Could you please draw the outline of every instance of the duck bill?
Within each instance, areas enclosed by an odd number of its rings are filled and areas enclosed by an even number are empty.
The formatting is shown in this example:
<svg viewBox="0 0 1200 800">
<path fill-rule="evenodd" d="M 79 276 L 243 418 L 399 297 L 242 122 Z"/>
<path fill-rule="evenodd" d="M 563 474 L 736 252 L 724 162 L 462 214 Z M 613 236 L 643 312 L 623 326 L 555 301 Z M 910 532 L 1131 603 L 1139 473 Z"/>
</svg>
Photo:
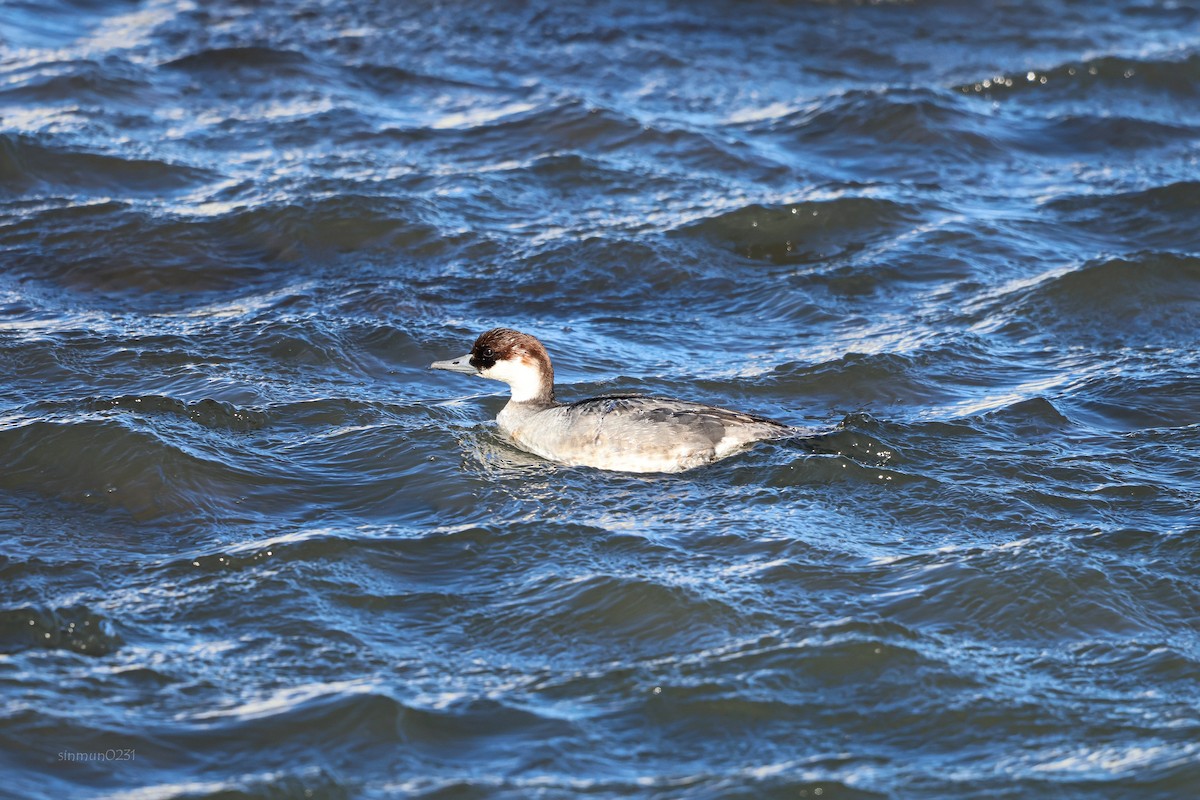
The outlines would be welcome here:
<svg viewBox="0 0 1200 800">
<path fill-rule="evenodd" d="M 478 370 L 470 364 L 471 353 L 449 360 L 432 362 L 429 369 L 437 369 L 474 375 L 478 374 Z"/>
</svg>

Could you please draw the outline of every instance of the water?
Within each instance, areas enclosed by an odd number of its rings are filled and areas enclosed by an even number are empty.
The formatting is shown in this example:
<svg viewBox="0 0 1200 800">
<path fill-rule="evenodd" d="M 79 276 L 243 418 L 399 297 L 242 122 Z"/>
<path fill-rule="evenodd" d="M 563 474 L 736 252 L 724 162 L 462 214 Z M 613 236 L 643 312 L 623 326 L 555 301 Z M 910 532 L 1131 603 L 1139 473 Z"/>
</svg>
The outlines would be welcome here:
<svg viewBox="0 0 1200 800">
<path fill-rule="evenodd" d="M 1200 786 L 1200 53 L 1197 3 L 672 3 L 614 0 L 593 4 L 56 0 L 6 3 L 0 12 L 0 796 L 28 798 L 909 798 L 1186 798 Z M 493 428 L 504 386 L 425 370 L 497 324 L 538 334 L 554 356 L 563 397 L 631 389 L 712 402 L 830 431 L 822 451 L 773 444 L 681 476 L 632 476 L 556 467 L 515 451 Z"/>
</svg>

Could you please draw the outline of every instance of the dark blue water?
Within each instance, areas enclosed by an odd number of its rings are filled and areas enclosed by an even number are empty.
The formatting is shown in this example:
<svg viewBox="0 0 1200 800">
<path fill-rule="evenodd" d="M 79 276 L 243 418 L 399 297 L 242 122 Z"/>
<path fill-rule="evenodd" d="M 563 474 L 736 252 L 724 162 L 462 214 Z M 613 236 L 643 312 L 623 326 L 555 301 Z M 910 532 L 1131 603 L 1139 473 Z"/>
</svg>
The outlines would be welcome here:
<svg viewBox="0 0 1200 800">
<path fill-rule="evenodd" d="M 180 0 L 53 0 L 0 6 L 0 796 L 18 798 L 1192 798 L 1200 785 L 1200 10 L 1193 2 L 830 3 L 605 1 L 597 4 Z M 821 450 L 772 444 L 680 476 L 634 476 L 558 467 L 517 451 L 493 427 L 506 387 L 425 369 L 498 324 L 537 334 L 552 352 L 564 399 L 623 389 L 691 398 L 830 431 Z"/>
</svg>

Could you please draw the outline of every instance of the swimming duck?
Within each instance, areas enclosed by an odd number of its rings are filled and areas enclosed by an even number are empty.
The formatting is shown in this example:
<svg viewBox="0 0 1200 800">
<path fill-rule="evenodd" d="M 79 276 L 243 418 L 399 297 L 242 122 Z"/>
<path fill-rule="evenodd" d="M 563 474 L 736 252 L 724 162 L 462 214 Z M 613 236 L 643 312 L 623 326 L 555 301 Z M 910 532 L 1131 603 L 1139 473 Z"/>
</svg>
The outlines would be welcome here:
<svg viewBox="0 0 1200 800">
<path fill-rule="evenodd" d="M 566 465 L 636 473 L 677 472 L 705 465 L 743 450 L 756 442 L 800 435 L 804 431 L 774 420 L 690 401 L 629 394 L 606 395 L 568 403 L 555 400 L 553 369 L 546 349 L 534 336 L 506 328 L 496 328 L 479 335 L 470 352 L 455 359 L 434 362 L 430 368 L 465 373 L 508 383 L 512 397 L 496 418 L 500 428 L 519 447 L 538 456 Z"/>
</svg>

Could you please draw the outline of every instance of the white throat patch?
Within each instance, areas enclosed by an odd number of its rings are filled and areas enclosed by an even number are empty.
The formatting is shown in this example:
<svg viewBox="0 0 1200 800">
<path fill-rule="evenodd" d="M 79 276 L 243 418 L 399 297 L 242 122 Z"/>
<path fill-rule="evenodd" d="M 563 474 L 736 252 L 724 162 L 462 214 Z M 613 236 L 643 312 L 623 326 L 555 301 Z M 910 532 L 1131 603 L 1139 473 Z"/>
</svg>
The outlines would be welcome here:
<svg viewBox="0 0 1200 800">
<path fill-rule="evenodd" d="M 538 398 L 541 394 L 543 376 L 538 364 L 524 356 L 496 362 L 492 367 L 479 373 L 483 377 L 504 382 L 510 386 L 512 402 L 527 402 Z"/>
</svg>

